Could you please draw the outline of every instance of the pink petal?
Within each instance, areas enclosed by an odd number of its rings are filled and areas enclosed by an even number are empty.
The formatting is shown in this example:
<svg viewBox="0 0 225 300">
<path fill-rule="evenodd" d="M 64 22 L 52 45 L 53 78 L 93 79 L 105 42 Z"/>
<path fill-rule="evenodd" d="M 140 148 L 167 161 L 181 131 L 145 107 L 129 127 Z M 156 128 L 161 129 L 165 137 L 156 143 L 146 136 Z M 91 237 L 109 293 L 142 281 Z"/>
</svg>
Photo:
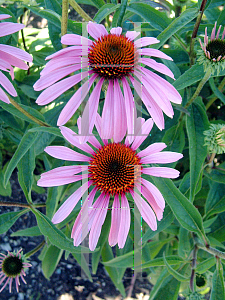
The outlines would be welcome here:
<svg viewBox="0 0 225 300">
<path fill-rule="evenodd" d="M 139 39 L 134 42 L 135 47 L 139 48 L 142 47 L 154 44 L 161 42 L 160 41 L 153 37 L 143 37 Z"/>
<path fill-rule="evenodd" d="M 98 210 L 96 214 L 90 231 L 89 240 L 89 247 L 91 251 L 94 251 L 96 247 L 101 231 L 102 226 L 105 220 L 107 212 L 109 201 L 110 196 L 107 194 L 104 199 L 100 209 Z"/>
<path fill-rule="evenodd" d="M 173 79 L 175 79 L 173 74 L 171 70 L 168 67 L 161 63 L 157 63 L 155 60 L 147 58 L 141 58 L 140 57 L 139 62 L 144 64 L 156 70 L 157 71 L 170 77 Z"/>
<path fill-rule="evenodd" d="M 32 56 L 23 50 L 21 50 L 21 49 L 6 45 L 0 44 L 0 51 L 2 51 L 12 55 L 18 58 L 28 62 L 32 62 L 33 59 Z"/>
<path fill-rule="evenodd" d="M 211 36 L 211 40 L 212 42 L 215 38 L 215 35 L 217 22 L 215 22 L 215 25 L 212 31 Z"/>
<path fill-rule="evenodd" d="M 64 79 L 59 82 L 56 83 L 49 87 L 40 94 L 36 101 L 37 104 L 40 105 L 45 105 L 49 103 L 54 100 L 61 95 L 66 91 L 77 84 L 79 82 L 88 75 L 88 71 L 81 73 L 71 76 L 68 78 Z"/>
<path fill-rule="evenodd" d="M 88 182 L 86 182 L 73 193 L 62 205 L 53 216 L 52 221 L 53 224 L 57 224 L 61 222 L 68 217 L 68 216 L 72 211 L 78 202 L 86 191 L 88 187 Z"/>
<path fill-rule="evenodd" d="M 119 248 L 123 248 L 125 244 L 129 232 L 130 226 L 130 209 L 129 204 L 125 195 L 123 193 L 121 196 L 121 217 L 119 229 L 118 236 L 118 246 Z"/>
<path fill-rule="evenodd" d="M 70 99 L 61 112 L 58 119 L 57 124 L 59 126 L 63 125 L 71 118 L 87 95 L 93 83 L 98 76 L 99 75 L 95 74 L 90 78 L 83 84 L 81 86 L 76 92 Z"/>
<path fill-rule="evenodd" d="M 85 178 L 88 178 L 88 174 L 84 174 L 82 175 L 64 176 L 65 177 L 55 178 L 50 177 L 48 178 L 42 178 L 38 180 L 37 185 L 39 186 L 48 187 L 59 186 L 71 183 L 76 182 Z"/>
<path fill-rule="evenodd" d="M 143 125 L 141 128 L 141 129 L 135 137 L 134 141 L 131 147 L 134 150 L 136 150 L 142 143 L 147 137 L 149 134 L 152 128 L 154 123 L 152 119 L 148 119 Z"/>
<path fill-rule="evenodd" d="M 10 104 L 10 102 L 7 96 L 4 91 L 0 88 L 0 100 L 1 100 L 6 103 L 9 104 Z"/>
<path fill-rule="evenodd" d="M 150 167 L 148 168 L 144 168 L 142 169 L 142 173 L 145 174 L 152 176 L 158 177 L 171 178 L 175 178 L 179 177 L 180 172 L 175 169 L 164 167 Z"/>
<path fill-rule="evenodd" d="M 143 178 L 141 178 L 141 181 L 143 185 L 147 188 L 154 198 L 158 206 L 163 210 L 164 210 L 165 206 L 165 201 L 162 195 L 155 185 L 154 185 L 150 182 L 146 180 Z"/>
<path fill-rule="evenodd" d="M 120 27 L 115 27 L 117 28 L 112 28 L 110 31 L 111 34 L 121 35 L 122 31 L 122 28 Z"/>
<path fill-rule="evenodd" d="M 43 76 L 35 83 L 33 87 L 35 91 L 39 91 L 44 89 L 52 85 L 59 80 L 68 75 L 76 71 L 80 70 L 81 67 L 78 63 L 77 65 L 67 66 L 57 70 L 56 72 L 51 72 L 49 75 L 49 73 Z M 87 67 L 88 66 L 88 62 L 84 65 Z"/>
<path fill-rule="evenodd" d="M 65 138 L 68 141 L 73 145 L 78 148 L 90 154 L 94 154 L 94 150 L 87 144 L 80 144 L 79 139 L 79 135 L 78 135 L 70 129 L 66 127 L 60 127 L 60 128 L 62 134 Z"/>
<path fill-rule="evenodd" d="M 5 20 L 3 19 L 11 18 L 11 15 L 5 14 L 0 14 L 0 20 Z"/>
<path fill-rule="evenodd" d="M 114 116 L 114 95 L 113 84 L 113 80 L 109 80 L 109 83 L 106 96 L 105 98 L 103 110 L 102 115 L 101 134 L 101 138 L 106 139 L 111 139 L 113 136 L 114 128 L 113 124 Z"/>
<path fill-rule="evenodd" d="M 222 25 L 220 25 L 218 31 L 217 32 L 216 39 L 219 39 L 219 36 Z"/>
<path fill-rule="evenodd" d="M 87 30 L 90 35 L 96 40 L 97 40 L 103 36 L 108 35 L 108 33 L 105 27 L 101 24 L 97 24 L 90 21 L 87 26 Z"/>
<path fill-rule="evenodd" d="M 126 112 L 124 103 L 124 99 L 120 88 L 118 80 L 115 79 L 114 82 L 114 140 L 116 143 L 121 142 L 121 141 L 124 137 L 126 133 L 127 127 Z"/>
<path fill-rule="evenodd" d="M 141 157 L 147 156 L 152 154 L 155 153 L 159 152 L 166 148 L 168 146 L 164 143 L 155 143 L 148 146 L 148 147 L 138 153 L 138 156 Z"/>
<path fill-rule="evenodd" d="M 17 96 L 17 93 L 14 87 L 7 77 L 0 71 L 0 83 L 7 92 L 11 95 L 15 97 Z"/>
<path fill-rule="evenodd" d="M 12 65 L 21 69 L 26 70 L 28 69 L 28 65 L 20 59 L 8 53 L 1 51 L 0 50 L 0 55 L 1 59 L 2 59 L 7 62 L 11 65 Z"/>
<path fill-rule="evenodd" d="M 88 55 L 88 47 L 86 47 L 86 50 L 84 45 L 82 48 L 79 46 L 72 46 L 60 50 L 46 57 L 46 61 L 47 60 L 55 58 L 58 58 L 63 55 L 65 57 L 67 57 L 67 55 L 76 56 L 74 55 L 79 56 Z"/>
<path fill-rule="evenodd" d="M 75 151 L 64 146 L 49 146 L 44 149 L 45 152 L 54 157 L 59 159 L 71 161 L 87 161 L 87 163 L 90 159 L 90 158 L 82 154 L 75 152 Z"/>
<path fill-rule="evenodd" d="M 140 32 L 132 31 L 127 31 L 125 36 L 130 40 L 132 41 L 133 40 L 139 35 L 140 35 Z"/>
<path fill-rule="evenodd" d="M 54 178 L 59 178 L 65 176 L 71 176 L 78 173 L 83 172 L 88 170 L 88 166 L 86 165 L 72 165 L 70 166 L 64 166 L 56 168 L 41 174 L 41 178 L 51 177 Z"/>
<path fill-rule="evenodd" d="M 129 85 L 125 77 L 123 77 L 122 80 L 123 87 L 124 93 L 124 97 L 126 110 L 127 120 L 127 135 L 129 143 L 130 143 L 133 141 L 134 137 L 134 115 L 136 115 L 136 108 L 134 102 L 133 94 L 132 93 Z"/>
<path fill-rule="evenodd" d="M 174 152 L 169 152 L 165 151 L 163 152 L 151 154 L 147 156 L 142 158 L 141 161 L 142 164 L 159 163 L 170 163 L 175 162 L 182 158 L 183 156 L 182 154 Z"/>
<path fill-rule="evenodd" d="M 101 138 L 102 123 L 102 120 L 99 114 L 97 113 L 95 125 L 98 133 Z M 102 137 L 102 143 L 103 141 L 104 145 L 107 145 L 108 144 L 108 140 L 107 139 L 103 139 Z M 100 148 L 101 146 L 100 142 L 99 145 L 100 146 L 95 146 L 96 148 Z M 90 138 L 89 141 L 91 144 L 91 140 Z M 93 137 L 92 135 L 91 139 L 92 137 Z"/>
<path fill-rule="evenodd" d="M 81 143 L 83 143 L 87 141 L 89 136 L 93 133 L 92 132 L 96 119 L 97 112 L 100 95 L 102 85 L 104 81 L 104 77 L 103 79 L 102 77 L 96 85 L 85 107 L 82 118 L 81 130 L 81 134 L 80 139 Z"/>
<path fill-rule="evenodd" d="M 115 196 L 112 207 L 111 216 L 111 226 L 109 236 L 108 238 L 109 244 L 111 247 L 115 246 L 118 242 L 118 234 L 120 226 L 121 216 L 120 202 L 119 199 L 118 195 L 115 195 Z"/>
<path fill-rule="evenodd" d="M 141 55 L 145 55 L 157 57 L 165 59 L 170 60 L 172 61 L 173 59 L 167 55 L 160 51 L 156 49 L 150 48 L 145 48 L 141 49 L 138 49 L 137 52 Z"/>
<path fill-rule="evenodd" d="M 91 46 L 93 42 L 87 38 L 86 37 L 75 34 L 65 34 L 65 35 L 61 37 L 61 43 L 65 45 L 80 45 Z"/>
<path fill-rule="evenodd" d="M 141 215 L 145 221 L 154 232 L 157 228 L 157 224 L 155 215 L 153 211 L 149 205 L 147 203 L 138 193 L 134 192 L 133 198 L 141 214 Z"/>
<path fill-rule="evenodd" d="M 22 24 L 13 23 L 9 22 L 4 22 L 6 23 L 0 23 L 0 37 L 1 37 L 12 34 L 24 28 L 26 26 Z"/>
<path fill-rule="evenodd" d="M 97 139 L 94 135 L 90 135 L 88 139 L 88 143 L 89 143 L 94 146 L 94 147 L 99 149 L 100 147 L 101 149 L 101 145 Z M 81 117 L 79 117 L 77 121 L 77 123 L 79 131 L 79 136 L 81 133 Z M 97 123 L 97 119 L 96 117 L 96 121 Z M 97 116 L 98 118 L 98 113 Z"/>
</svg>

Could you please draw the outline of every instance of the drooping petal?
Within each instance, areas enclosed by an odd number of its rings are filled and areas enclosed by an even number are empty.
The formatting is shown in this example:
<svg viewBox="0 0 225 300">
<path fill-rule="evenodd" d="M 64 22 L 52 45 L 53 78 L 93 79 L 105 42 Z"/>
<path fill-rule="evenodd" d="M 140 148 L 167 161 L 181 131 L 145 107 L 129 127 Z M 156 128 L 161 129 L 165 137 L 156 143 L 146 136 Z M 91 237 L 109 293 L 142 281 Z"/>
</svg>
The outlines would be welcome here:
<svg viewBox="0 0 225 300">
<path fill-rule="evenodd" d="M 141 55 L 153 56 L 156 57 L 164 59 L 170 60 L 172 61 L 173 59 L 172 58 L 161 51 L 156 49 L 150 48 L 145 48 L 141 49 L 138 49 L 137 52 Z"/>
<path fill-rule="evenodd" d="M 118 242 L 118 235 L 120 226 L 121 218 L 121 211 L 119 198 L 117 194 L 116 194 L 113 202 L 111 214 L 111 226 L 109 236 L 108 238 L 109 244 L 111 247 L 116 245 Z"/>
<path fill-rule="evenodd" d="M 87 161 L 87 163 L 90 159 L 90 158 L 86 156 L 64 146 L 49 146 L 44 149 L 45 152 L 54 157 L 59 159 L 71 161 Z"/>
<path fill-rule="evenodd" d="M 138 156 L 141 157 L 147 156 L 152 154 L 155 153 L 159 152 L 166 148 L 168 146 L 164 143 L 155 143 L 148 146 L 148 147 L 138 153 Z"/>
<path fill-rule="evenodd" d="M 166 167 L 150 167 L 148 168 L 144 168 L 142 169 L 142 173 L 145 174 L 152 176 L 168 178 L 177 178 L 179 176 L 180 172 L 175 169 L 170 168 Z"/>
<path fill-rule="evenodd" d="M 73 165 L 69 166 L 64 166 L 52 169 L 52 170 L 46 172 L 41 174 L 41 178 L 46 178 L 50 177 L 54 178 L 58 178 L 66 176 L 71 176 L 81 172 L 87 171 L 88 170 L 88 166 L 86 165 Z"/>
<path fill-rule="evenodd" d="M 96 40 L 102 37 L 103 36 L 108 35 L 108 33 L 105 27 L 101 24 L 97 24 L 90 21 L 87 26 L 87 30 L 90 35 Z"/>
<path fill-rule="evenodd" d="M 86 191 L 88 187 L 88 182 L 86 182 L 73 193 L 62 205 L 53 216 L 52 221 L 53 224 L 57 224 L 63 221 L 72 211 L 78 202 Z"/>
<path fill-rule="evenodd" d="M 9 64 L 19 68 L 23 70 L 27 70 L 28 69 L 28 65 L 25 62 L 18 58 L 8 53 L 1 51 L 0 52 L 0 56 L 2 60 L 3 58 L 3 60 L 8 62 Z"/>
<path fill-rule="evenodd" d="M 110 196 L 107 193 L 104 200 L 103 200 L 101 208 L 98 210 L 96 214 L 90 231 L 89 240 L 89 247 L 91 251 L 94 251 L 97 245 L 98 240 L 100 235 L 102 226 L 105 220 L 107 212 L 109 201 Z"/>
<path fill-rule="evenodd" d="M 139 39 L 134 42 L 135 47 L 139 48 L 150 45 L 155 44 L 160 42 L 160 41 L 153 37 L 143 37 Z"/>
<path fill-rule="evenodd" d="M 5 19 L 13 17 L 12 16 L 8 14 L 0 14 L 0 20 L 4 20 Z"/>
<path fill-rule="evenodd" d="M 121 217 L 119 229 L 118 236 L 118 246 L 119 248 L 123 248 L 125 244 L 130 227 L 130 209 L 129 204 L 125 195 L 123 193 L 121 196 Z"/>
<path fill-rule="evenodd" d="M 151 154 L 145 157 L 141 158 L 141 162 L 142 164 L 159 163 L 170 163 L 175 162 L 182 158 L 183 156 L 183 155 L 179 153 L 173 152 L 164 151 L 164 152 L 157 153 Z"/>
<path fill-rule="evenodd" d="M 25 26 L 26 25 L 16 23 L 6 22 L 4 23 L 0 23 L 0 37 L 1 37 L 12 34 L 24 28 Z"/>
<path fill-rule="evenodd" d="M 17 93 L 14 87 L 7 77 L 0 71 L 0 83 L 7 92 L 11 95 L 15 97 L 17 96 Z"/>
<path fill-rule="evenodd" d="M 161 63 L 159 63 L 152 59 L 148 58 L 140 58 L 139 61 L 139 63 L 142 63 L 156 70 L 157 71 L 170 77 L 173 79 L 175 79 L 173 74 L 171 70 L 168 67 Z"/>
<path fill-rule="evenodd" d="M 83 174 L 85 175 L 78 175 L 66 176 L 58 178 L 51 177 L 45 178 L 47 177 L 39 179 L 37 185 L 39 186 L 48 187 L 59 186 L 71 183 L 76 182 L 83 179 L 88 177 L 88 174 Z"/>
<path fill-rule="evenodd" d="M 4 91 L 0 88 L 0 100 L 1 100 L 6 103 L 9 104 L 10 104 L 10 102 L 7 96 Z"/>
<path fill-rule="evenodd" d="M 65 45 L 80 45 L 91 46 L 93 42 L 87 38 L 86 37 L 75 34 L 66 34 L 61 37 L 61 43 Z"/>
<path fill-rule="evenodd" d="M 153 196 L 158 206 L 163 210 L 164 210 L 165 206 L 165 201 L 161 193 L 157 188 L 157 187 L 150 182 L 146 180 L 143 178 L 141 178 L 141 180 L 142 184 L 146 187 Z"/>
<path fill-rule="evenodd" d="M 147 203 L 139 194 L 134 191 L 133 195 L 132 195 L 136 205 L 137 205 L 139 212 L 140 210 L 141 215 L 145 221 L 154 232 L 157 228 L 156 216 L 151 208 Z"/>
<path fill-rule="evenodd" d="M 68 55 L 75 56 L 81 56 L 88 55 L 88 47 L 86 46 L 72 46 L 60 50 L 48 56 L 47 56 L 45 60 L 47 60 L 55 58 L 59 58 L 61 56 L 66 57 Z"/>
<path fill-rule="evenodd" d="M 100 135 L 102 139 L 110 139 L 113 137 L 114 127 L 114 121 L 113 123 L 114 117 L 114 95 L 113 84 L 113 80 L 109 80 L 109 83 L 106 96 L 105 98 L 103 110 L 102 115 L 101 134 L 102 135 Z"/>
<path fill-rule="evenodd" d="M 16 48 L 12 46 L 0 44 L 0 51 L 2 51 L 14 56 L 17 58 L 21 59 L 28 62 L 32 62 L 33 59 L 32 56 L 23 50 L 18 48 Z"/>
<path fill-rule="evenodd" d="M 154 123 L 152 119 L 148 119 L 143 125 L 141 128 L 141 129 L 135 137 L 134 141 L 131 147 L 134 150 L 136 150 L 143 142 L 148 136 L 152 128 Z"/>
</svg>

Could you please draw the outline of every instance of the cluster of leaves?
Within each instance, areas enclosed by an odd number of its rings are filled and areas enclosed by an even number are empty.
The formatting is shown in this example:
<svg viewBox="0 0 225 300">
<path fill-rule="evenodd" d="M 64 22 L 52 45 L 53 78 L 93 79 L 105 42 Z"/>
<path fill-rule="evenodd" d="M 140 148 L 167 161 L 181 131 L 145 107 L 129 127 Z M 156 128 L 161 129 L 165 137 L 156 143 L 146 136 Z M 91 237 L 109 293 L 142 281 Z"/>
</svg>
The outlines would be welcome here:
<svg viewBox="0 0 225 300">
<path fill-rule="evenodd" d="M 125 295 L 122 279 L 126 268 L 130 267 L 137 271 L 145 270 L 149 274 L 150 280 L 154 285 L 149 299 L 177 299 L 180 292 L 189 299 L 199 299 L 199 292 L 203 294 L 211 290 L 211 300 L 224 299 L 223 268 L 225 254 L 216 250 L 225 251 L 225 168 L 224 155 L 217 155 L 217 165 L 205 167 L 209 158 L 204 141 L 203 132 L 208 129 L 210 123 L 225 123 L 225 99 L 223 93 L 218 88 L 225 74 L 224 70 L 217 76 L 211 77 L 209 81 L 203 88 L 200 95 L 187 109 L 183 108 L 195 91 L 198 83 L 205 75 L 202 65 L 196 63 L 191 66 L 189 56 L 191 37 L 196 20 L 200 13 L 201 2 L 175 1 L 173 5 L 166 1 L 119 1 L 113 0 L 109 3 L 102 0 L 79 0 L 79 4 L 87 4 L 98 10 L 93 20 L 98 23 L 105 21 L 110 27 L 122 26 L 124 30 L 132 30 L 133 23 L 140 24 L 143 36 L 153 36 L 160 40 L 159 44 L 153 45 L 173 58 L 173 62 L 162 60 L 175 74 L 176 81 L 172 82 L 169 77 L 164 76 L 179 91 L 183 98 L 182 107 L 174 106 L 175 114 L 173 119 L 165 118 L 165 130 L 161 131 L 155 126 L 143 146 L 156 142 L 165 142 L 168 146 L 167 150 L 183 153 L 184 157 L 179 164 L 174 163 L 170 166 L 181 170 L 181 177 L 177 180 L 154 178 L 153 182 L 164 196 L 166 203 L 163 219 L 159 222 L 157 231 L 153 231 L 143 224 L 141 233 L 141 219 L 133 209 L 130 233 L 124 248 L 112 250 L 107 241 L 110 225 L 110 214 L 107 215 L 96 250 L 92 255 L 92 274 L 96 273 L 99 260 L 103 263 L 115 286 Z M 48 145 L 66 145 L 56 125 L 58 115 L 71 96 L 71 91 L 66 92 L 52 104 L 41 108 L 35 102 L 39 93 L 33 90 L 33 85 L 39 78 L 47 56 L 62 48 L 60 40 L 62 10 L 60 0 L 46 0 L 36 3 L 30 2 L 8 3 L 7 8 L 0 7 L 0 13 L 10 14 L 14 23 L 19 18 L 26 19 L 30 12 L 48 20 L 48 29 L 27 28 L 23 29 L 24 41 L 16 34 L 0 39 L 0 43 L 16 45 L 18 40 L 22 48 L 24 44 L 34 59 L 29 71 L 16 70 L 14 84 L 19 96 L 14 100 L 27 112 L 47 126 L 41 126 L 13 106 L 0 101 L 0 132 L 1 136 L 0 149 L 0 195 L 7 196 L 11 195 L 10 178 L 14 170 L 18 169 L 18 180 L 30 207 L 18 211 L 0 215 L 0 234 L 9 230 L 19 217 L 31 210 L 37 219 L 37 226 L 14 232 L 11 236 L 44 236 L 47 243 L 43 248 L 40 256 L 44 273 L 47 279 L 52 275 L 64 251 L 67 258 L 71 252 L 91 281 L 91 274 L 83 253 L 90 253 L 89 249 L 82 246 L 74 247 L 70 235 L 71 227 L 80 209 L 79 204 L 66 220 L 58 226 L 53 225 L 50 220 L 60 204 L 73 192 L 78 188 L 79 184 L 71 184 L 61 187 L 48 188 L 45 214 L 39 211 L 32 200 L 31 191 L 45 193 L 44 189 L 37 186 L 37 180 L 42 172 L 61 166 L 63 162 L 49 157 L 43 150 Z M 225 25 L 225 9 L 223 0 L 208 1 L 197 34 L 203 36 L 206 25 L 211 32 L 216 20 L 220 25 Z M 68 32 L 81 34 L 82 24 L 68 19 Z M 80 109 L 66 125 L 76 131 L 76 122 L 81 110 Z M 200 46 L 195 42 L 194 53 Z M 189 284 L 194 285 L 194 290 L 189 289 Z M 114 15 L 111 24 L 109 15 Z M 142 113 L 145 118 L 145 110 L 143 106 Z M 180 114 L 185 115 L 180 122 Z M 213 104 L 207 107 L 209 101 Z M 162 47 L 167 42 L 167 47 Z"/>
</svg>

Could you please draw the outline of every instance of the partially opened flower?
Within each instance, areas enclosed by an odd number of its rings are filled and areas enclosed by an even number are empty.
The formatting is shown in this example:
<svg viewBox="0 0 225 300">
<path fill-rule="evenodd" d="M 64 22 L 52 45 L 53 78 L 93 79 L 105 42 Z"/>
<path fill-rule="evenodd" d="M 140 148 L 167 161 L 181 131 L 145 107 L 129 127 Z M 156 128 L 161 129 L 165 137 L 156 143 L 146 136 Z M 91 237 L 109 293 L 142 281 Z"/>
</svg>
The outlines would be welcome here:
<svg viewBox="0 0 225 300">
<path fill-rule="evenodd" d="M 142 173 L 152 176 L 175 178 L 179 176 L 179 172 L 175 169 L 164 167 L 150 167 L 145 164 L 166 163 L 170 163 L 178 160 L 184 155 L 173 152 L 160 152 L 167 146 L 163 143 L 157 143 L 150 145 L 145 149 L 138 153 L 137 149 L 147 137 L 153 125 L 152 119 L 145 120 L 140 118 L 135 121 L 135 136 L 134 140 L 131 144 L 126 137 L 125 142 L 111 143 L 104 139 L 101 144 L 94 136 L 90 136 L 88 142 L 83 144 L 79 144 L 79 135 L 74 133 L 71 129 L 65 127 L 61 127 L 61 132 L 66 139 L 73 145 L 86 153 L 82 154 L 63 146 L 50 146 L 45 149 L 45 152 L 58 159 L 85 163 L 79 166 L 77 162 L 73 165 L 60 167 L 47 172 L 41 175 L 41 179 L 37 182 L 39 186 L 49 187 L 62 185 L 83 180 L 83 184 L 66 200 L 54 215 L 52 221 L 55 224 L 62 222 L 72 211 L 85 192 L 89 189 L 88 195 L 84 201 L 80 212 L 74 224 L 71 235 L 74 240 L 74 245 L 78 246 L 86 236 L 90 229 L 89 242 L 89 247 L 92 251 L 96 247 L 107 212 L 108 208 L 112 206 L 112 220 L 108 243 L 112 246 L 116 244 L 121 248 L 124 246 L 130 226 L 130 207 L 126 196 L 130 193 L 143 218 L 152 230 L 157 230 L 157 225 L 156 218 L 161 221 L 165 204 L 163 197 L 157 188 L 149 181 L 141 177 Z M 99 133 L 101 120 L 97 114 L 97 128 Z M 78 124 L 80 131 L 80 118 Z M 98 190 L 100 195 L 96 196 Z M 110 203 L 113 198 L 113 204 Z"/>
<path fill-rule="evenodd" d="M 0 293 L 5 288 L 8 283 L 9 283 L 9 291 L 11 294 L 13 278 L 15 280 L 17 293 L 18 291 L 19 293 L 20 277 L 25 284 L 26 284 L 26 282 L 24 278 L 25 274 L 25 269 L 26 269 L 32 266 L 27 260 L 21 251 L 23 250 L 21 248 L 19 251 L 15 252 L 9 252 L 9 250 L 7 255 L 0 253 L 0 285 L 5 281 L 4 286 L 0 289 Z"/>
<path fill-rule="evenodd" d="M 159 42 L 156 38 L 150 37 L 144 37 L 133 41 L 139 34 L 139 32 L 129 31 L 122 35 L 122 27 L 112 28 L 109 34 L 103 25 L 89 22 L 87 26 L 87 31 L 94 40 L 75 34 L 66 34 L 61 39 L 62 44 L 74 46 L 63 49 L 47 57 L 49 61 L 41 73 L 41 78 L 34 84 L 34 89 L 38 91 L 45 89 L 38 97 L 37 102 L 40 105 L 45 105 L 54 100 L 66 91 L 78 83 L 83 79 L 88 79 L 74 94 L 68 102 L 60 114 L 58 121 L 58 125 L 63 125 L 71 118 L 87 95 L 94 82 L 97 83 L 92 92 L 84 111 L 84 116 L 83 135 L 87 136 L 91 133 L 96 121 L 97 110 L 101 91 L 103 84 L 107 85 L 107 90 L 102 115 L 102 120 L 101 133 L 103 138 L 107 139 L 113 137 L 116 143 L 125 136 L 126 132 L 130 135 L 133 135 L 134 121 L 134 114 L 135 106 L 130 85 L 132 85 L 142 100 L 147 110 L 160 130 L 164 128 L 164 121 L 163 112 L 167 115 L 172 118 L 174 113 L 171 103 L 172 102 L 181 104 L 181 96 L 171 84 L 161 77 L 149 69 L 141 65 L 145 65 L 156 71 L 166 75 L 174 79 L 173 72 L 162 63 L 158 63 L 150 57 L 158 57 L 164 59 L 172 60 L 169 56 L 156 49 L 145 47 Z M 66 78 L 67 79 L 60 80 L 66 76 L 83 68 L 89 68 L 82 72 Z"/>
<path fill-rule="evenodd" d="M 205 136 L 205 146 L 207 146 L 210 153 L 214 153 L 219 154 L 225 153 L 225 125 L 223 124 L 211 124 L 208 130 L 204 131 L 203 133 Z"/>
<path fill-rule="evenodd" d="M 12 79 L 14 79 L 14 75 L 13 66 L 17 67 L 26 71 L 28 68 L 27 64 L 23 61 L 32 62 L 32 56 L 23 50 L 17 48 L 9 45 L 0 44 L 0 70 L 5 71 L 10 73 Z M 20 30 L 25 27 L 23 24 L 20 24 L 8 22 L 0 23 L 0 37 L 2 37 L 16 32 Z M 12 96 L 16 97 L 17 93 L 15 89 L 9 79 L 0 71 L 0 83 L 3 88 Z M 0 98 L 3 102 L 10 103 L 10 102 L 4 90 L 0 87 Z M 11 17 L 10 15 L 4 14 L 0 14 L 0 21 Z"/>
<path fill-rule="evenodd" d="M 202 44 L 201 40 L 199 39 L 202 50 L 200 51 L 199 52 L 199 57 L 198 59 L 199 63 L 203 64 L 204 65 L 204 69 L 210 69 L 212 74 L 213 73 L 217 72 L 218 74 L 221 70 L 225 68 L 225 43 L 224 39 L 225 35 L 225 26 L 224 28 L 221 39 L 219 36 L 220 36 L 221 24 L 219 27 L 217 33 L 216 32 L 216 28 L 217 22 L 215 22 L 215 25 L 213 29 L 210 37 L 207 36 L 207 26 L 205 29 L 204 43 Z"/>
</svg>

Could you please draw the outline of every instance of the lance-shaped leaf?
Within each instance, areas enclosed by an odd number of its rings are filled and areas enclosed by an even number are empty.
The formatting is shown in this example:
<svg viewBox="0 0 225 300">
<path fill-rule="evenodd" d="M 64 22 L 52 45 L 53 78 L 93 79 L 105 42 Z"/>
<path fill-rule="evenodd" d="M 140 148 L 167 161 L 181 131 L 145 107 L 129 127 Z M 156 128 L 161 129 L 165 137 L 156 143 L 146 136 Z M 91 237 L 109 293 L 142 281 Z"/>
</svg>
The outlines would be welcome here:
<svg viewBox="0 0 225 300">
<path fill-rule="evenodd" d="M 211 294 L 210 299 L 211 300 L 225 299 L 224 287 L 223 272 L 223 268 L 221 263 L 219 259 L 217 261 L 217 267 L 215 271 L 214 272 L 212 280 L 212 290 Z"/>
<path fill-rule="evenodd" d="M 163 259 L 168 270 L 171 275 L 179 281 L 181 282 L 185 282 L 190 280 L 190 279 L 181 274 L 172 268 L 168 263 L 166 259 L 165 252 L 163 255 Z"/>
<path fill-rule="evenodd" d="M 6 232 L 17 220 L 20 216 L 29 211 L 26 209 L 18 212 L 11 212 L 3 214 L 0 215 L 0 234 L 2 234 Z"/>
</svg>

